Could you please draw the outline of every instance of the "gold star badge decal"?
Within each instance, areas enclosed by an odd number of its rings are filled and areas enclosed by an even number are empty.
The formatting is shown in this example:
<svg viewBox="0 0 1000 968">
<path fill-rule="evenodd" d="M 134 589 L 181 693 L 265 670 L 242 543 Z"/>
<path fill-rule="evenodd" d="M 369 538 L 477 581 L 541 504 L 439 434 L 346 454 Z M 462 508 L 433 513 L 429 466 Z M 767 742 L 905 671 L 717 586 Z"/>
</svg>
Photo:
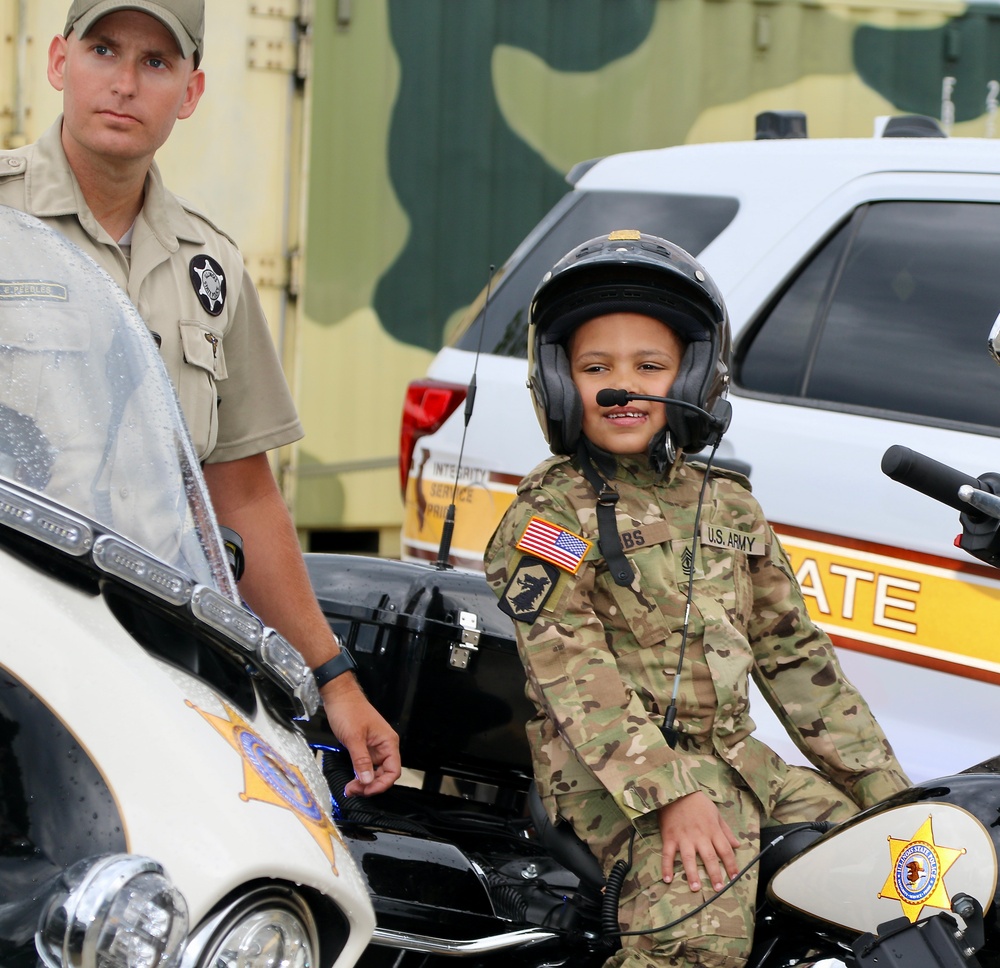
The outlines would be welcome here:
<svg viewBox="0 0 1000 968">
<path fill-rule="evenodd" d="M 239 797 L 246 802 L 253 800 L 272 804 L 290 810 L 305 827 L 327 857 L 335 874 L 337 870 L 332 839 L 344 845 L 338 831 L 312 792 L 302 772 L 286 760 L 271 746 L 234 710 L 224 703 L 227 719 L 206 712 L 188 701 L 187 705 L 196 710 L 243 758 L 244 790 Z"/>
<path fill-rule="evenodd" d="M 935 843 L 932 827 L 932 819 L 930 815 L 910 840 L 888 837 L 892 869 L 878 897 L 899 900 L 907 918 L 912 922 L 917 921 L 925 905 L 949 911 L 952 903 L 944 884 L 944 876 L 966 849 L 939 846 Z"/>
</svg>

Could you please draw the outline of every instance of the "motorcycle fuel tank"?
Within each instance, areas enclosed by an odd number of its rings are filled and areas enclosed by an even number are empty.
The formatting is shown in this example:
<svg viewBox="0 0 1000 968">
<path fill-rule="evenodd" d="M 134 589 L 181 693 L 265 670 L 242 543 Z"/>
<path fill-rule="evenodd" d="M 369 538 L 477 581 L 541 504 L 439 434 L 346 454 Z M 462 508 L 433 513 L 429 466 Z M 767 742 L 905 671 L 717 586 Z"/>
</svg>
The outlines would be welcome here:
<svg viewBox="0 0 1000 968">
<path fill-rule="evenodd" d="M 771 899 L 783 907 L 855 934 L 876 931 L 879 925 L 904 916 L 913 922 L 951 909 L 951 901 L 959 892 L 971 895 L 981 903 L 988 923 L 998 923 L 994 899 L 997 882 L 996 834 L 985 824 L 996 824 L 1000 795 L 1000 781 L 995 775 L 973 774 L 947 778 L 927 787 L 915 787 L 834 830 L 781 869 L 771 881 L 768 892 Z"/>
</svg>

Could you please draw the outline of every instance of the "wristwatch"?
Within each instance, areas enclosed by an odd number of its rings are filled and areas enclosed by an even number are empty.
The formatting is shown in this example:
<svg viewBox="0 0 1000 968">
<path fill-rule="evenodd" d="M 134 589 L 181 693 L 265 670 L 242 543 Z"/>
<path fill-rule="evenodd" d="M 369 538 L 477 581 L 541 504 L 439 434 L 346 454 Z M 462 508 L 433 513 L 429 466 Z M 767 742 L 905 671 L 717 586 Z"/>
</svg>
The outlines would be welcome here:
<svg viewBox="0 0 1000 968">
<path fill-rule="evenodd" d="M 342 674 L 349 671 L 355 671 L 357 667 L 355 660 L 349 651 L 342 647 L 338 654 L 315 669 L 314 674 L 317 686 L 321 688 Z"/>
</svg>

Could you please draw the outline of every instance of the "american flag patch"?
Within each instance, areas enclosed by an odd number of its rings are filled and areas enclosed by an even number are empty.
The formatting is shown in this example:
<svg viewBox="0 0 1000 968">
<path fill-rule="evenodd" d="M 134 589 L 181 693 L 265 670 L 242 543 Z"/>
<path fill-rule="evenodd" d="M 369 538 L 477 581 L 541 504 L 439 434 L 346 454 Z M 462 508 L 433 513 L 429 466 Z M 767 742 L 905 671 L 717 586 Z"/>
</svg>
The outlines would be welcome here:
<svg viewBox="0 0 1000 968">
<path fill-rule="evenodd" d="M 590 541 L 560 527 L 537 517 L 532 517 L 517 544 L 517 548 L 553 564 L 566 571 L 575 574 L 592 545 Z"/>
</svg>

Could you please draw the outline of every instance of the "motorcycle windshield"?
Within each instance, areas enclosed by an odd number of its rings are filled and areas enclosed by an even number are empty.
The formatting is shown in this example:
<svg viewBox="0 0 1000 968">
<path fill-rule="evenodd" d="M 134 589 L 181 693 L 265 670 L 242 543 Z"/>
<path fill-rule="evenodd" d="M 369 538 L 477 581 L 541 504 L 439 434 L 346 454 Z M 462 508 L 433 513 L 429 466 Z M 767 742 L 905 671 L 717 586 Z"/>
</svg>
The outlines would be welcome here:
<svg viewBox="0 0 1000 968">
<path fill-rule="evenodd" d="M 226 555 L 211 509 L 206 486 L 175 396 L 152 335 L 120 287 L 81 250 L 31 216 L 0 205 L 0 476 L 96 523 L 101 528 L 121 535 L 176 569 L 238 601 Z"/>
</svg>

